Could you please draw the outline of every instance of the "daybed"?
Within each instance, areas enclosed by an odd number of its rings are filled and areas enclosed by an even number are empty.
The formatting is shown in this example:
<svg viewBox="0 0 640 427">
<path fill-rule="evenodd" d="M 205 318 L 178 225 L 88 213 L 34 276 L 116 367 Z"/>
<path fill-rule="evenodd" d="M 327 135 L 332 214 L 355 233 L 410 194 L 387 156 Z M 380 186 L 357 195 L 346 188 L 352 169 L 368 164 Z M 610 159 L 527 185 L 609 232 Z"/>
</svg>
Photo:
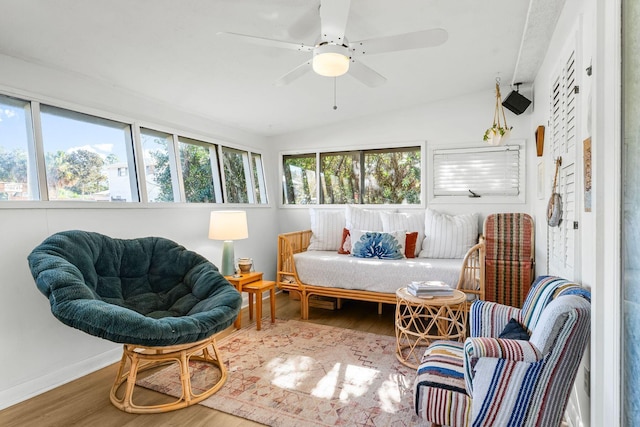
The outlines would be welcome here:
<svg viewBox="0 0 640 427">
<path fill-rule="evenodd" d="M 342 299 L 350 299 L 377 302 L 379 314 L 382 309 L 382 303 L 396 304 L 396 290 L 414 281 L 438 280 L 446 283 L 453 288 L 461 290 L 468 294 L 468 306 L 476 299 L 484 299 L 484 260 L 485 246 L 482 238 L 466 252 L 465 257 L 453 258 L 429 258 L 422 256 L 413 258 L 391 259 L 363 258 L 342 254 L 335 250 L 309 250 L 312 240 L 323 234 L 319 231 L 312 215 L 312 230 L 316 226 L 317 231 L 307 230 L 286 233 L 278 235 L 277 283 L 279 288 L 299 295 L 301 303 L 301 318 L 308 319 L 309 313 L 309 301 L 312 296 L 333 297 L 337 299 L 339 309 Z M 347 212 L 347 224 L 353 227 L 349 220 L 349 212 Z"/>
</svg>

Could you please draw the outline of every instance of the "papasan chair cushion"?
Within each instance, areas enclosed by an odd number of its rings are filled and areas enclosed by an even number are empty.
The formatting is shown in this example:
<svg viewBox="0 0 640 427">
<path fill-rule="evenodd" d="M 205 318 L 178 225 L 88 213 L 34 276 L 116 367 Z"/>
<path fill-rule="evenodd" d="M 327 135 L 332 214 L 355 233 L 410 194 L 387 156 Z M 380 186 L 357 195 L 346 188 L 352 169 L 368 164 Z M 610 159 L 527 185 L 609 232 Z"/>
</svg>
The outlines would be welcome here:
<svg viewBox="0 0 640 427">
<path fill-rule="evenodd" d="M 90 334 L 116 342 L 146 346 L 166 346 L 196 342 L 228 327 L 235 319 L 241 307 L 241 295 L 219 272 L 217 268 L 203 257 L 168 239 L 156 237 L 129 239 L 117 239 L 93 232 L 70 230 L 52 235 L 35 248 L 28 257 L 29 266 L 38 288 L 49 299 L 53 315 L 66 324 Z"/>
</svg>

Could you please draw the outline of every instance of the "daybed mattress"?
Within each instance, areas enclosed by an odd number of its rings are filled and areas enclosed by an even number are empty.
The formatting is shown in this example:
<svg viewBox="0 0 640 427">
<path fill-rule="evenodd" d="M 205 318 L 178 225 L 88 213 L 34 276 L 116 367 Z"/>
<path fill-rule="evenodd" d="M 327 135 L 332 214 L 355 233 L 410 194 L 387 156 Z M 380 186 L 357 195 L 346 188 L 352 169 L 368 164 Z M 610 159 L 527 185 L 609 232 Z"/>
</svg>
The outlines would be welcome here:
<svg viewBox="0 0 640 427">
<path fill-rule="evenodd" d="M 359 258 L 347 255 L 338 254 L 334 251 L 306 251 L 294 255 L 295 264 L 298 276 L 302 282 L 309 285 L 356 290 L 364 290 L 385 293 L 394 293 L 397 289 L 407 285 L 412 281 L 438 280 L 446 283 L 454 289 L 457 285 L 462 265 L 464 259 L 437 259 L 417 258 L 397 260 L 382 260 L 375 258 Z"/>
</svg>

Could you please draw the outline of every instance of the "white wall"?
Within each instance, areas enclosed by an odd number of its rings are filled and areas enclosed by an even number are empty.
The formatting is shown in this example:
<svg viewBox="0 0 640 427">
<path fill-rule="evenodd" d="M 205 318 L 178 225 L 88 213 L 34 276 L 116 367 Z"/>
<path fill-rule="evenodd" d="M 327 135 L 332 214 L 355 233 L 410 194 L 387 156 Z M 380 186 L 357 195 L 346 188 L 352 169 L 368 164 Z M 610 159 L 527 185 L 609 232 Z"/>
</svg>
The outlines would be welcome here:
<svg viewBox="0 0 640 427">
<path fill-rule="evenodd" d="M 593 425 L 603 425 L 619 419 L 619 329 L 619 277 L 615 274 L 619 265 L 619 157 L 621 151 L 615 125 L 619 122 L 618 88 L 615 84 L 620 60 L 616 55 L 619 0 L 568 0 L 545 61 L 534 86 L 534 105 L 519 118 L 507 112 L 509 123 L 514 126 L 513 138 L 527 140 L 527 191 L 525 204 L 486 205 L 473 203 L 438 205 L 437 209 L 452 212 L 472 212 L 524 211 L 533 215 L 537 225 L 536 237 L 538 272 L 545 262 L 546 199 L 550 190 L 550 166 L 546 167 L 545 199 L 539 201 L 536 194 L 537 164 L 533 135 L 535 127 L 548 119 L 548 80 L 560 50 L 577 20 L 582 20 L 583 59 L 593 58 L 594 82 L 592 86 L 594 210 L 592 214 L 581 213 L 581 266 L 577 275 L 593 292 L 593 321 L 591 366 L 592 380 L 591 408 L 583 390 L 577 389 L 582 424 L 589 425 L 589 411 Z M 250 239 L 236 243 L 236 254 L 254 257 L 257 268 L 272 276 L 275 272 L 276 233 L 310 227 L 307 210 L 299 207 L 272 207 L 280 202 L 281 184 L 278 174 L 279 152 L 379 146 L 389 143 L 426 141 L 440 144 L 481 143 L 481 137 L 493 118 L 493 81 L 488 81 L 486 91 L 404 110 L 286 135 L 264 139 L 228 125 L 216 124 L 191 112 L 180 112 L 132 94 L 126 94 L 101 82 L 48 69 L 3 56 L 0 60 L 0 90 L 18 95 L 26 93 L 125 116 L 174 129 L 180 129 L 253 147 L 271 147 L 263 152 L 272 206 L 248 209 Z M 37 291 L 27 269 L 26 256 L 33 247 L 52 232 L 68 228 L 83 228 L 125 237 L 154 234 L 172 238 L 216 262 L 220 258 L 221 244 L 206 240 L 207 215 L 213 205 L 164 208 L 84 209 L 41 207 L 37 203 L 24 207 L 0 208 L 0 266 L 4 294 L 0 301 L 0 320 L 3 326 L 0 359 L 0 408 L 91 371 L 118 358 L 120 348 L 62 325 L 51 316 L 47 302 Z M 582 120 L 585 124 L 588 109 L 584 107 Z"/>
<path fill-rule="evenodd" d="M 338 124 L 280 136 L 273 139 L 273 145 L 281 152 L 300 152 L 331 149 L 342 150 L 353 148 L 369 148 L 405 142 L 409 144 L 424 143 L 441 145 L 467 144 L 486 146 L 482 139 L 484 132 L 492 123 L 495 104 L 494 81 L 488 81 L 486 91 L 432 103 L 394 112 L 366 117 Z M 506 110 L 508 124 L 513 127 L 512 140 L 525 140 L 526 163 L 526 203 L 489 204 L 480 199 L 470 199 L 462 203 L 440 203 L 431 205 L 432 208 L 453 214 L 458 213 L 475 212 L 479 213 L 482 221 L 487 214 L 498 212 L 529 212 L 536 196 L 536 169 L 530 165 L 535 164 L 535 144 L 530 119 L 532 106 L 527 112 L 517 116 Z M 279 209 L 279 230 L 283 232 L 309 228 L 308 210 L 303 207 L 286 206 Z M 504 83 L 501 90 L 505 97 L 509 92 L 509 88 Z M 422 208 L 427 205 L 423 202 Z"/>
<path fill-rule="evenodd" d="M 235 242 L 235 255 L 254 258 L 256 269 L 264 272 L 267 278 L 275 278 L 276 228 L 276 211 L 273 206 L 225 205 L 175 205 L 161 206 L 134 204 L 100 205 L 96 203 L 58 202 L 19 202 L 0 205 L 0 265 L 2 293 L 0 300 L 1 347 L 0 356 L 0 409 L 86 374 L 120 359 L 121 346 L 93 337 L 64 325 L 51 316 L 48 300 L 38 292 L 29 271 L 26 259 L 31 250 L 52 233 L 67 229 L 81 229 L 99 232 L 115 237 L 128 238 L 154 235 L 170 238 L 210 259 L 215 264 L 219 266 L 223 243 L 207 239 L 209 212 L 214 209 L 234 208 L 247 210 L 250 238 Z M 235 147 L 252 149 L 263 153 L 267 183 L 276 182 L 276 172 L 267 165 L 276 164 L 276 154 L 260 151 L 266 145 L 263 138 L 231 127 L 214 123 L 201 117 L 125 93 L 102 82 L 45 68 L 3 56 L 0 60 L 0 92 L 28 97 L 98 115 L 107 115 L 127 121 L 137 121 L 146 126 L 184 132 L 226 142 Z M 270 201 L 276 198 L 272 188 L 268 188 Z"/>
<path fill-rule="evenodd" d="M 537 107 L 531 118 L 531 132 L 538 125 L 548 125 L 549 114 L 549 96 L 552 76 L 556 71 L 564 48 L 577 34 L 577 46 L 581 52 L 577 69 L 580 81 L 580 107 L 576 157 L 576 220 L 580 223 L 576 245 L 576 268 L 571 279 L 579 281 L 592 291 L 592 332 L 590 349 L 586 354 L 576 380 L 569 413 L 571 425 L 618 425 L 620 415 L 619 400 L 619 270 L 620 266 L 619 247 L 619 202 L 620 188 L 618 175 L 620 170 L 619 115 L 619 35 L 619 2 L 603 0 L 567 0 L 546 56 L 535 81 L 535 103 Z M 583 140 L 591 136 L 592 148 L 592 212 L 585 212 L 583 201 Z M 538 218 L 545 218 L 547 201 L 550 195 L 554 169 L 553 160 L 546 144 L 544 160 L 546 174 L 544 203 L 534 204 L 534 212 Z M 536 223 L 536 255 L 540 259 L 546 249 L 546 222 L 542 220 Z M 590 370 L 590 398 L 585 387 L 585 368 Z M 592 64 L 593 75 L 589 77 L 585 71 Z"/>
</svg>

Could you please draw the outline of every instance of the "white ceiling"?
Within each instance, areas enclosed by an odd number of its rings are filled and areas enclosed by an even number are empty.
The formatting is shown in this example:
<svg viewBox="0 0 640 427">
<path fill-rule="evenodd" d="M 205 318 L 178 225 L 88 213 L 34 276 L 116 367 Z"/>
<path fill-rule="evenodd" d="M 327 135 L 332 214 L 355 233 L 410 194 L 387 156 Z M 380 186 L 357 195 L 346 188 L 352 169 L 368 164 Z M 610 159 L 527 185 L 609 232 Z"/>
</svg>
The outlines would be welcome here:
<svg viewBox="0 0 640 427">
<path fill-rule="evenodd" d="M 296 36 L 295 22 L 317 10 L 319 1 L 269 0 L 0 0 L 0 53 L 43 65 L 74 72 L 220 123 L 264 135 L 275 135 L 344 120 L 355 120 L 360 116 L 394 110 L 484 90 L 492 91 L 496 75 L 501 77 L 505 95 L 509 84 L 521 77 L 531 82 L 541 62 L 563 1 L 549 0 L 475 0 L 352 0 L 345 36 L 352 41 L 435 28 L 444 28 L 449 34 L 447 42 L 439 47 L 380 54 L 363 58 L 362 62 L 387 78 L 387 83 L 371 89 L 348 75 L 337 78 L 337 110 L 333 109 L 333 79 L 309 73 L 287 86 L 276 87 L 274 81 L 309 58 L 311 54 L 250 44 L 215 35 L 219 31 L 241 33 L 314 45 L 319 25 L 304 37 Z"/>
</svg>

